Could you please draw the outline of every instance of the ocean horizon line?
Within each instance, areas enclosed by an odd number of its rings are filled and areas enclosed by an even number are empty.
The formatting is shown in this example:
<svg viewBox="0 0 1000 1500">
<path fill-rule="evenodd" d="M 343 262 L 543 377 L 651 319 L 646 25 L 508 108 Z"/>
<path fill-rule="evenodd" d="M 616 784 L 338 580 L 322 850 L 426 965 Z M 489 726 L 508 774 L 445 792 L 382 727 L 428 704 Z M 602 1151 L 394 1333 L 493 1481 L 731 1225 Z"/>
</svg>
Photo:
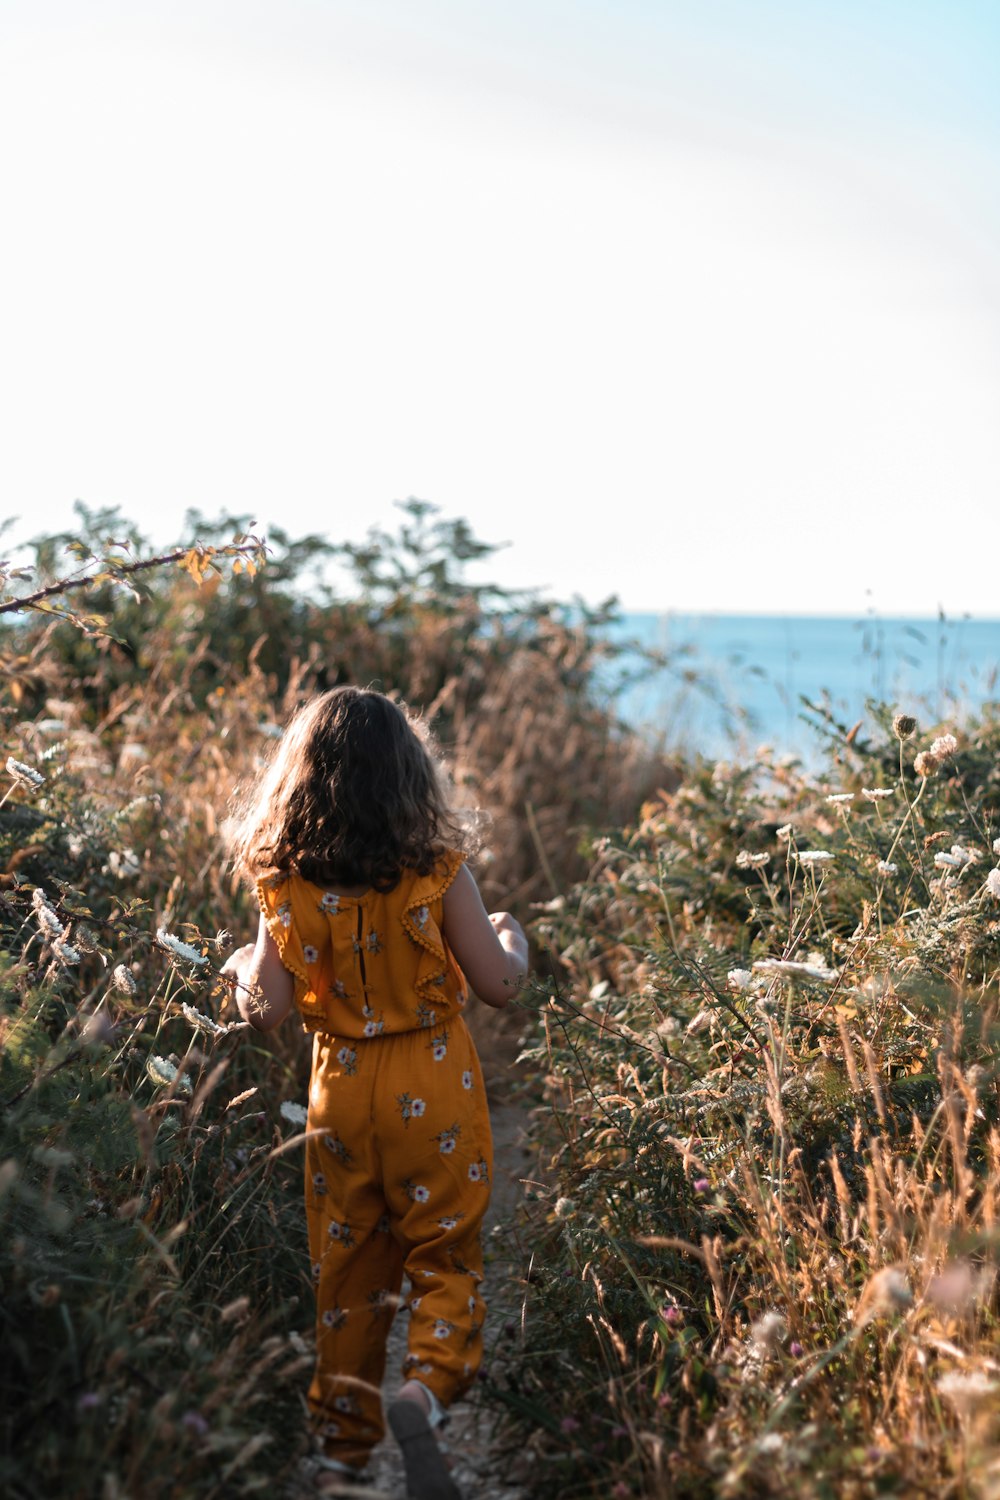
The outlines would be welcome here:
<svg viewBox="0 0 1000 1500">
<path fill-rule="evenodd" d="M 844 621 L 860 624 L 898 623 L 903 624 L 914 623 L 928 625 L 959 624 L 965 621 L 1000 625 L 1000 614 L 983 614 L 973 611 L 963 611 L 957 614 L 942 612 L 930 615 L 902 613 L 860 613 L 849 611 L 826 611 L 739 610 L 731 609 L 671 607 L 667 609 L 635 607 L 618 602 L 615 606 L 619 616 L 625 618 L 638 616 L 657 619 L 794 620 L 823 620 Z"/>
</svg>

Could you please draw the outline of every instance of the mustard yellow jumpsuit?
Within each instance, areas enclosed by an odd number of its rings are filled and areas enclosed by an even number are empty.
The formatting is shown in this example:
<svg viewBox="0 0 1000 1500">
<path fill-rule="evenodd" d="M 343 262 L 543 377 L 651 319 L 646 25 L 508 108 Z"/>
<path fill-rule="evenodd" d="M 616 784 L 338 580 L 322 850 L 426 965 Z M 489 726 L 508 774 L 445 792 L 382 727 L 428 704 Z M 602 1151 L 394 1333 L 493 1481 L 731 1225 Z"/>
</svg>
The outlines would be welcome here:
<svg viewBox="0 0 1000 1500">
<path fill-rule="evenodd" d="M 447 854 L 429 877 L 405 871 L 394 891 L 347 898 L 292 875 L 258 882 L 261 909 L 285 966 L 295 978 L 295 1003 L 314 1038 L 306 1153 L 306 1213 L 317 1305 L 317 1365 L 308 1400 L 327 1456 L 361 1467 L 384 1431 L 380 1394 L 386 1340 L 405 1272 L 409 1283 L 409 1339 L 403 1374 L 422 1381 L 446 1406 L 470 1384 L 481 1358 L 483 1323 L 481 1225 L 490 1192 L 492 1149 L 488 1109 L 478 1057 L 461 1015 L 467 996 L 465 981 L 442 935 L 443 896 L 462 865 L 458 854 Z"/>
</svg>

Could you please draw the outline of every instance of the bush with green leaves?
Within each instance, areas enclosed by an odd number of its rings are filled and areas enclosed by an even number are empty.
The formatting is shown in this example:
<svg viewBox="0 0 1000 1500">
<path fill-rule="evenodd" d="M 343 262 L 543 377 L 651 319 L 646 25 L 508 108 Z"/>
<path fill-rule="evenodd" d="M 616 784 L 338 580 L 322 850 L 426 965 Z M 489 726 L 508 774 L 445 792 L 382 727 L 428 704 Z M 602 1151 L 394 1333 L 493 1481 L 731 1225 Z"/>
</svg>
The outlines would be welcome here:
<svg viewBox="0 0 1000 1500">
<path fill-rule="evenodd" d="M 872 737 L 831 731 L 821 775 L 764 754 L 752 765 L 692 764 L 680 787 L 647 803 L 634 827 L 594 845 L 590 878 L 547 903 L 535 926 L 558 976 L 535 995 L 540 1013 L 524 1057 L 547 1081 L 536 1118 L 546 1186 L 528 1206 L 524 1344 L 509 1386 L 495 1393 L 542 1455 L 540 1487 L 566 1495 L 861 1496 L 925 1492 L 988 1495 L 1000 1466 L 995 1276 L 1000 1179 L 998 978 L 1000 970 L 1000 723 L 993 719 L 926 733 L 872 705 Z"/>
</svg>

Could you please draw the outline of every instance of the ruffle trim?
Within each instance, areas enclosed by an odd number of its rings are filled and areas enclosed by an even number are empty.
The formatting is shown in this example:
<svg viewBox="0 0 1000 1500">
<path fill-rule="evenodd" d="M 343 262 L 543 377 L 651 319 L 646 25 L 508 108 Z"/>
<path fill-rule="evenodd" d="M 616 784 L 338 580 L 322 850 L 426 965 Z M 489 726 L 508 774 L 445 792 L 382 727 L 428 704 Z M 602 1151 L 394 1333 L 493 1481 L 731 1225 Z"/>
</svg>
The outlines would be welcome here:
<svg viewBox="0 0 1000 1500">
<path fill-rule="evenodd" d="M 274 877 L 264 877 L 255 882 L 260 909 L 269 932 L 278 949 L 283 965 L 310 991 L 311 984 L 300 945 L 292 927 L 284 924 L 281 919 L 281 910 L 286 907 L 291 912 L 288 877 L 283 877 L 276 881 Z M 284 900 L 279 900 L 277 895 L 283 885 L 286 893 Z"/>
<path fill-rule="evenodd" d="M 442 857 L 446 867 L 442 874 L 434 873 L 418 881 L 404 907 L 400 920 L 405 932 L 421 951 L 414 987 L 419 999 L 429 1002 L 439 998 L 447 980 L 449 968 L 455 968 L 446 951 L 440 928 L 431 915 L 431 906 L 441 900 L 458 875 L 463 863 L 462 857 L 456 853 L 450 852 Z"/>
</svg>

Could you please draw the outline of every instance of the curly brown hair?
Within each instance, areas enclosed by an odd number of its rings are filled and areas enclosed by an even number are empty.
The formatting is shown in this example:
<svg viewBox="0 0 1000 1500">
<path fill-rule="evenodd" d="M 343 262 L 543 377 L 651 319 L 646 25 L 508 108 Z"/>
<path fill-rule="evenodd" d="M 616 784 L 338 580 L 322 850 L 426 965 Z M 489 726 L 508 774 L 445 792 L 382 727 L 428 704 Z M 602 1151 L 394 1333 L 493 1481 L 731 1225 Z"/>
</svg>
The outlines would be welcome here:
<svg viewBox="0 0 1000 1500">
<path fill-rule="evenodd" d="M 320 695 L 295 712 L 272 758 L 250 789 L 238 818 L 234 842 L 235 870 L 253 880 L 274 873 L 295 873 L 318 884 L 366 885 L 382 891 L 393 889 L 405 869 L 428 875 L 448 849 L 466 853 L 467 836 L 447 800 L 426 724 L 380 692 L 343 685 Z"/>
</svg>

